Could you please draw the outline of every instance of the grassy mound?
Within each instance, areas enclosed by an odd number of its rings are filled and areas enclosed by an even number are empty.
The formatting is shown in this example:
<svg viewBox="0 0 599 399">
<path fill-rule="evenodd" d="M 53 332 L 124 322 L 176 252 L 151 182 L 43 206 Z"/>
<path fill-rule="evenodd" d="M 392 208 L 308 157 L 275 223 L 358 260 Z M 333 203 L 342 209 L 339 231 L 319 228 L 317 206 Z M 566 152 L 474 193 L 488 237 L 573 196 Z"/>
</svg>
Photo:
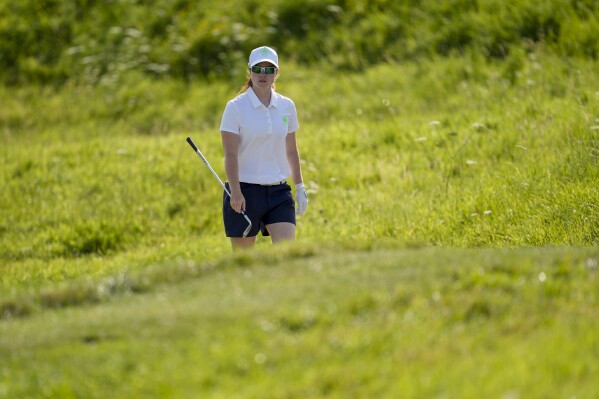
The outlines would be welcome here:
<svg viewBox="0 0 599 399">
<path fill-rule="evenodd" d="M 258 251 L 224 260 L 217 267 L 173 285 L 162 285 L 142 295 L 127 296 L 92 307 L 47 312 L 29 319 L 0 323 L 1 392 L 8 397 L 98 398 L 117 397 L 289 398 L 402 397 L 595 397 L 599 393 L 594 377 L 599 371 L 596 360 L 599 299 L 597 295 L 599 252 L 595 249 L 554 248 L 534 249 L 381 249 L 338 252 L 338 248 L 302 249 L 297 245 L 276 250 Z M 178 274 L 182 265 L 162 264 L 163 275 Z"/>
</svg>

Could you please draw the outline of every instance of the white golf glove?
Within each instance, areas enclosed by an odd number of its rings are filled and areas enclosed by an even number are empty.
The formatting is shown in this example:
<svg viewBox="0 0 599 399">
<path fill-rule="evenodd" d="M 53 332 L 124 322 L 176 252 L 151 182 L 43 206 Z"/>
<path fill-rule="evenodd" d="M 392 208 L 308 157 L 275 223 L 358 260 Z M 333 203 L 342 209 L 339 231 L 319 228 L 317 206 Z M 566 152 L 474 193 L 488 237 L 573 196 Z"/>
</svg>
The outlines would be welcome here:
<svg viewBox="0 0 599 399">
<path fill-rule="evenodd" d="M 307 208 L 308 202 L 307 193 L 306 195 L 305 187 L 303 183 L 298 183 L 300 184 L 296 184 L 296 199 L 297 207 L 296 214 L 301 214 L 305 213 Z"/>
</svg>

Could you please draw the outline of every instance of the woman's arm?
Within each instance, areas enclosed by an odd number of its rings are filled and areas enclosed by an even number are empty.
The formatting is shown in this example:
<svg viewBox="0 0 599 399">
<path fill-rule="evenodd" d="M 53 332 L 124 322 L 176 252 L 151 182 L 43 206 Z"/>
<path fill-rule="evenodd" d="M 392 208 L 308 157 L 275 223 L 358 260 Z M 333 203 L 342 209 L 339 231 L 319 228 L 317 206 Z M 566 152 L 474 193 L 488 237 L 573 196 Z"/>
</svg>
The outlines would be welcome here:
<svg viewBox="0 0 599 399">
<path fill-rule="evenodd" d="M 239 135 L 229 132 L 221 131 L 221 135 L 225 158 L 225 170 L 231 194 L 230 202 L 232 209 L 239 213 L 246 210 L 245 199 L 241 192 L 239 178 L 238 151 L 240 139 Z"/>
<path fill-rule="evenodd" d="M 296 136 L 295 132 L 293 132 L 286 135 L 286 149 L 287 159 L 290 167 L 292 179 L 294 184 L 298 184 L 303 183 L 303 179 L 301 170 L 300 159 L 299 153 L 296 141 Z"/>
<path fill-rule="evenodd" d="M 301 214 L 305 213 L 307 208 L 308 200 L 303 181 L 301 169 L 299 152 L 297 146 L 295 132 L 288 134 L 286 138 L 286 150 L 288 162 L 292 173 L 292 178 L 296 188 L 296 198 L 297 208 L 296 213 Z"/>
</svg>

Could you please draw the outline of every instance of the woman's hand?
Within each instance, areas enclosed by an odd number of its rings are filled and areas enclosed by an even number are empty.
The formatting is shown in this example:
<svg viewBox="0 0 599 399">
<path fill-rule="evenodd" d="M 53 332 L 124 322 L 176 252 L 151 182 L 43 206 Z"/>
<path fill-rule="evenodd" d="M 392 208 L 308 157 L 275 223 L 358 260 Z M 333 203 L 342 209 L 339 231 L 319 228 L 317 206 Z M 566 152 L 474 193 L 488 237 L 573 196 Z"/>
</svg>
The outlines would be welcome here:
<svg viewBox="0 0 599 399">
<path fill-rule="evenodd" d="M 235 212 L 240 213 L 243 211 L 245 212 L 246 206 L 246 202 L 244 197 L 241 191 L 234 190 L 231 193 L 230 203 L 231 207 Z"/>
<path fill-rule="evenodd" d="M 297 214 L 301 214 L 305 213 L 308 205 L 308 200 L 304 184 L 302 183 L 298 183 L 300 184 L 296 184 L 296 196 L 297 208 L 296 212 Z"/>
</svg>

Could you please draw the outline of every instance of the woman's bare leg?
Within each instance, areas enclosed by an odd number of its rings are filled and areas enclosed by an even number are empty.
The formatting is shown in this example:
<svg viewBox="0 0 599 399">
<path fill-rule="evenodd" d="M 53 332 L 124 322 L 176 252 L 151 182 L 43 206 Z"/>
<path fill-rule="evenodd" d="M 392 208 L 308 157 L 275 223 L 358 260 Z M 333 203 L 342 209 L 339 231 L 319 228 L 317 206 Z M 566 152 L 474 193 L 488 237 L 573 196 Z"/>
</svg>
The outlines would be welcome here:
<svg viewBox="0 0 599 399">
<path fill-rule="evenodd" d="M 231 237 L 231 242 L 233 249 L 233 250 L 246 249 L 252 248 L 255 244 L 256 240 L 256 236 L 252 236 L 254 237 Z"/>
<path fill-rule="evenodd" d="M 266 226 L 271 237 L 273 245 L 283 241 L 287 241 L 294 240 L 295 236 L 296 226 L 292 223 L 284 222 L 279 223 L 275 223 L 267 225 Z"/>
</svg>

